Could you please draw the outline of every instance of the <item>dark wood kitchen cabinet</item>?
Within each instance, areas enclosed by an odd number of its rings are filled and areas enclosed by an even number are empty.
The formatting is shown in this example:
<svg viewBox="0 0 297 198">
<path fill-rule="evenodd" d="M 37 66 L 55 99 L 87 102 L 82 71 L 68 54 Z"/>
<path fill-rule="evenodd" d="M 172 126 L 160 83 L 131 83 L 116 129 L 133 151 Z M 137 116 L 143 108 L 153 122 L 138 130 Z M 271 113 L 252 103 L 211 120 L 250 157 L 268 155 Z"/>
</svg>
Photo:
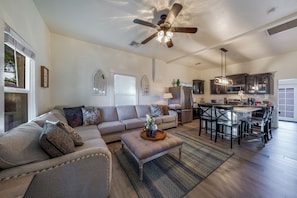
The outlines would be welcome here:
<svg viewBox="0 0 297 198">
<path fill-rule="evenodd" d="M 273 83 L 272 74 L 270 73 L 265 73 L 261 74 L 249 75 L 247 76 L 246 89 L 247 87 L 246 93 L 251 94 L 272 94 L 273 90 Z"/>
<path fill-rule="evenodd" d="M 193 80 L 193 94 L 204 94 L 204 80 Z"/>
<path fill-rule="evenodd" d="M 213 79 L 211 80 L 210 81 L 210 93 L 213 94 L 225 94 L 227 93 L 226 88 L 226 86 L 218 85 L 214 84 L 214 79 Z"/>
</svg>

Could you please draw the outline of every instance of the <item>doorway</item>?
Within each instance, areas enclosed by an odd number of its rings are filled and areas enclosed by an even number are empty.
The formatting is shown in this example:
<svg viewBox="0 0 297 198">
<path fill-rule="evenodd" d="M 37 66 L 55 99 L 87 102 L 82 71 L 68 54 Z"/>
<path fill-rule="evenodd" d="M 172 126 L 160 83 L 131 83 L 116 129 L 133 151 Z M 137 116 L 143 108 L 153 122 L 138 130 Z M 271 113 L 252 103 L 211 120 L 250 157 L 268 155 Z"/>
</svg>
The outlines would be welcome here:
<svg viewBox="0 0 297 198">
<path fill-rule="evenodd" d="M 284 80 L 279 80 L 278 93 L 278 104 L 279 116 L 279 120 L 284 121 L 286 121 L 297 122 L 297 100 L 294 98 L 297 98 L 297 79 L 282 79 Z"/>
</svg>

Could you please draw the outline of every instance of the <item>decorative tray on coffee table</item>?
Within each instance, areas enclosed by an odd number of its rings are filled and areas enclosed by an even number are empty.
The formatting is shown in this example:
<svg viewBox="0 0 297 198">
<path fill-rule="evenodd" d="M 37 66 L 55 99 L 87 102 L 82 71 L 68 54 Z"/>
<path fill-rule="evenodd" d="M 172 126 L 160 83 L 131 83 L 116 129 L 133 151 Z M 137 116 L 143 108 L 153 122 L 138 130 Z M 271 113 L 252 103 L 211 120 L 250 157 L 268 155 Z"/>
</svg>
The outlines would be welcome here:
<svg viewBox="0 0 297 198">
<path fill-rule="evenodd" d="M 161 130 L 157 130 L 156 135 L 155 137 L 148 137 L 145 130 L 143 130 L 140 135 L 143 139 L 147 140 L 156 141 L 165 139 L 167 134 L 166 132 Z"/>
</svg>

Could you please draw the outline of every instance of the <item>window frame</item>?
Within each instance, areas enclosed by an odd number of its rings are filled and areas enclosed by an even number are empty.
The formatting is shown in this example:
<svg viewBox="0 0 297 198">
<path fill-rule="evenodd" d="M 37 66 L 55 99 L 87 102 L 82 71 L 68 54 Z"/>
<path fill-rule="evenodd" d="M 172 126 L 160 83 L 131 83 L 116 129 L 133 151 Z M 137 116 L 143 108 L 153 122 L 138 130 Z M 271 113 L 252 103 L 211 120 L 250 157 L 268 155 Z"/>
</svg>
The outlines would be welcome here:
<svg viewBox="0 0 297 198">
<path fill-rule="evenodd" d="M 1 29 L 2 35 L 0 41 L 1 46 L 0 53 L 0 62 L 1 60 L 0 73 L 1 77 L 0 78 L 1 83 L 0 84 L 0 89 L 3 90 L 0 94 L 0 105 L 4 108 L 1 108 L 0 113 L 0 122 L 1 124 L 0 129 L 0 133 L 3 133 L 5 130 L 5 96 L 4 98 L 5 93 L 23 93 L 27 94 L 27 115 L 28 121 L 36 116 L 36 98 L 35 94 L 36 92 L 35 67 L 35 54 L 24 40 L 13 30 L 5 23 L 2 23 Z M 5 45 L 6 45 L 16 51 L 20 54 L 25 57 L 25 88 L 10 87 L 6 87 L 4 81 L 5 80 L 4 75 L 4 65 Z M 4 38 L 7 33 L 7 29 L 9 29 L 10 36 L 17 41 L 17 46 L 13 45 L 9 42 L 5 42 Z M 25 53 L 17 48 L 22 44 L 26 51 Z M 29 50 L 30 55 L 26 54 Z"/>
</svg>

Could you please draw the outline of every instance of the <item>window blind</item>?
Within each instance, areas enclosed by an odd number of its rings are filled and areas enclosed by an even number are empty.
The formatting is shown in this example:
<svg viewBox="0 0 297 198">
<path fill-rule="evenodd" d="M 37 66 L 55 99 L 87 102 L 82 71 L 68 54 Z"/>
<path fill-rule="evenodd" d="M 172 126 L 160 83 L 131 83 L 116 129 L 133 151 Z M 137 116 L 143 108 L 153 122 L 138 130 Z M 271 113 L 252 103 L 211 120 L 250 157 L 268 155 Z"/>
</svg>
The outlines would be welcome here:
<svg viewBox="0 0 297 198">
<path fill-rule="evenodd" d="M 33 59 L 35 59 L 35 54 L 29 45 L 8 25 L 5 22 L 4 33 L 4 43 L 9 44 L 7 45 L 13 46 L 19 51 L 23 53 L 27 56 Z"/>
</svg>

